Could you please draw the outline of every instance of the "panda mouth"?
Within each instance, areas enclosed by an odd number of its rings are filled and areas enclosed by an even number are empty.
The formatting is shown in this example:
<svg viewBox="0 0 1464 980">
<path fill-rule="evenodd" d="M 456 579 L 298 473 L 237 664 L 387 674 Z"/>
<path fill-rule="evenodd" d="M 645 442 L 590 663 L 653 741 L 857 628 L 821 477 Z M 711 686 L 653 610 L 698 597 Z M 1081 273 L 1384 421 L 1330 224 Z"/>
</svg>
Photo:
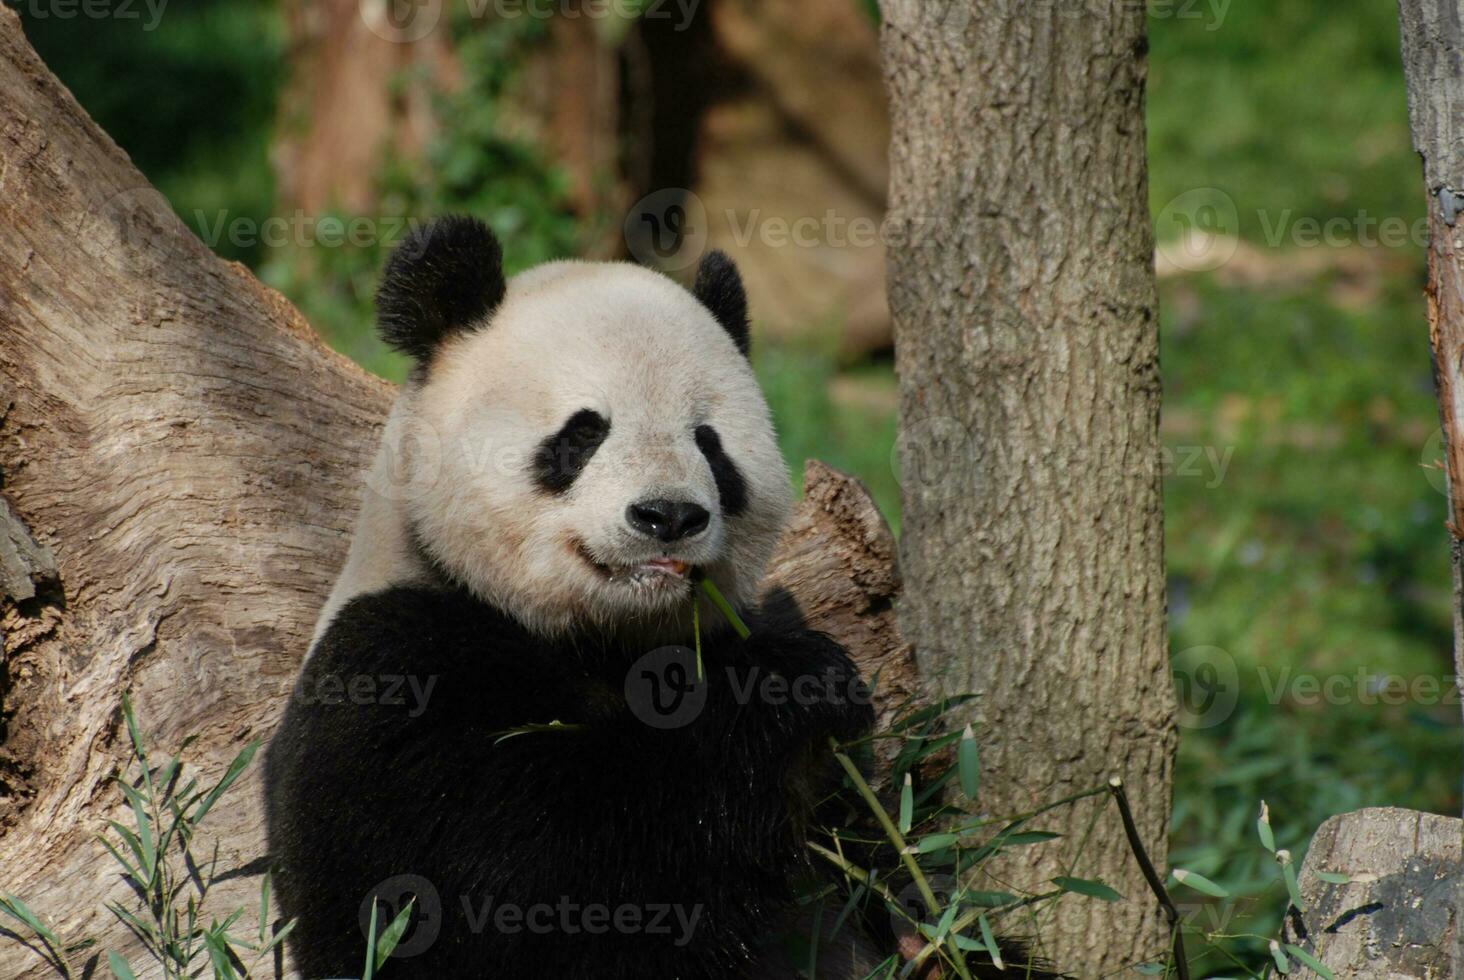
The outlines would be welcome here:
<svg viewBox="0 0 1464 980">
<path fill-rule="evenodd" d="M 613 565 L 597 560 L 581 541 L 576 548 L 577 554 L 606 580 L 641 586 L 658 586 L 688 583 L 696 569 L 688 562 L 668 557 L 659 557 L 629 565 Z"/>
</svg>

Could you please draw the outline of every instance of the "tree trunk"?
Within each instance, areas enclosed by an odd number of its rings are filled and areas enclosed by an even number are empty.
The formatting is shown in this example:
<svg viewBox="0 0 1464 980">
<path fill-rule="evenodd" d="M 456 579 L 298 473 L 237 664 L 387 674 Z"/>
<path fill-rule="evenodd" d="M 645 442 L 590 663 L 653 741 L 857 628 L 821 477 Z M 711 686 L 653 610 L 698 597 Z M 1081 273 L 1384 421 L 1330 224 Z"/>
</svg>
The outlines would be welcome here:
<svg viewBox="0 0 1464 980">
<path fill-rule="evenodd" d="M 1135 4 L 999 4 L 962 0 L 883 0 L 883 51 L 893 117 L 892 167 L 890 293 L 899 370 L 903 523 L 900 556 L 907 591 L 898 618 L 924 676 L 944 694 L 974 692 L 982 749 L 982 812 L 1014 815 L 1119 774 L 1131 794 L 1142 839 L 1158 865 L 1164 867 L 1176 728 L 1166 652 L 1160 471 L 1158 333 L 1145 158 L 1145 13 Z M 1102 976 L 1163 951 L 1165 932 L 1115 817 L 1106 814 L 1085 834 L 1101 799 L 1059 812 L 1045 824 L 1067 836 L 1002 864 L 999 877 L 1034 890 L 1058 874 L 1103 878 L 1126 897 L 1116 907 L 1073 896 L 1062 900 L 1054 922 L 1040 920 L 1046 951 L 1078 977 Z"/>
<path fill-rule="evenodd" d="M 299 210 L 313 217 L 336 207 L 360 216 L 376 213 L 376 184 L 385 151 L 390 150 L 411 161 L 419 157 L 437 125 L 432 104 L 433 93 L 456 85 L 458 72 L 451 48 L 448 5 L 438 2 L 404 5 L 394 0 L 290 0 L 282 5 L 290 44 L 289 78 L 281 96 L 280 135 L 274 148 L 279 210 L 286 215 Z"/>
<path fill-rule="evenodd" d="M 93 124 L 25 42 L 15 12 L 0 7 L 0 410 L 0 623 L 4 641 L 0 669 L 0 890 L 23 897 L 67 940 L 91 937 L 143 964 L 141 949 L 101 906 L 108 899 L 132 907 L 133 898 L 94 836 L 107 818 L 126 819 L 110 779 L 128 756 L 119 705 L 130 692 L 149 742 L 168 752 L 196 733 L 187 755 L 206 776 L 216 776 L 249 738 L 267 739 L 283 709 L 318 609 L 343 559 L 361 485 L 392 389 L 326 348 L 290 304 L 239 266 L 221 261 L 189 233 L 114 144 Z M 893 629 L 893 541 L 860 486 L 817 465 L 769 581 L 792 592 L 814 621 L 843 639 L 868 674 L 880 667 L 892 690 L 913 689 L 913 665 Z M 256 765 L 209 816 L 197 854 L 219 845 L 219 884 L 208 899 L 215 915 L 254 906 L 266 860 Z M 55 974 L 30 950 L 0 934 L 0 976 L 37 979 Z"/>
<path fill-rule="evenodd" d="M 1464 203 L 1464 44 L 1460 7 L 1449 0 L 1399 0 L 1401 35 L 1413 144 L 1422 158 L 1428 205 L 1429 237 L 1427 294 L 1429 331 L 1440 410 L 1449 503 L 1448 529 L 1450 536 L 1454 590 L 1454 654 L 1457 682 L 1464 686 L 1464 427 L 1464 287 L 1464 230 L 1458 222 Z"/>
</svg>

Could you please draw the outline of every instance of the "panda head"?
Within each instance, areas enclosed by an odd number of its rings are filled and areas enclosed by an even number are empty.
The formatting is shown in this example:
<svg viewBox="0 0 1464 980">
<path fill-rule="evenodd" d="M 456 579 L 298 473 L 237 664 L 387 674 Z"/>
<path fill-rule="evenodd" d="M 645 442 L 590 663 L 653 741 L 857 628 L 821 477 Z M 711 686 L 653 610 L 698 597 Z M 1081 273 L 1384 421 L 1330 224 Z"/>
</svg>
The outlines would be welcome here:
<svg viewBox="0 0 1464 980">
<path fill-rule="evenodd" d="M 413 488 L 401 501 L 414 545 L 433 568 L 543 635 L 584 631 L 641 637 L 674 636 L 688 627 L 695 576 L 710 577 L 733 602 L 752 599 L 786 517 L 792 491 L 767 408 L 748 361 L 748 308 L 739 274 L 727 256 L 715 251 L 703 260 L 691 292 L 659 273 L 625 263 L 553 262 L 504 281 L 499 243 L 480 221 L 453 217 L 430 224 L 402 242 L 387 264 L 377 299 L 380 328 L 388 343 L 414 358 L 415 366 L 396 414 L 399 477 Z"/>
</svg>

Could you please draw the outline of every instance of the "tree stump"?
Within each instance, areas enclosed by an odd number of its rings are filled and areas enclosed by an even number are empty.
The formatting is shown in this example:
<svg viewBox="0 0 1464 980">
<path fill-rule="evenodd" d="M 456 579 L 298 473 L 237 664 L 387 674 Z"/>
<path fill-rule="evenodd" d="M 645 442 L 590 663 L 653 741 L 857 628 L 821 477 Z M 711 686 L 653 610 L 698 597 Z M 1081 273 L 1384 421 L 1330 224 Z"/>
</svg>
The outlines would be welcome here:
<svg viewBox="0 0 1464 980">
<path fill-rule="evenodd" d="M 1464 970 L 1464 820 L 1395 808 L 1376 808 L 1335 816 L 1323 824 L 1313 839 L 1298 882 L 1306 912 L 1288 917 L 1283 938 L 1317 956 L 1340 980 L 1461 980 Z M 1346 874 L 1355 880 L 1344 885 L 1321 880 L 1320 873 Z M 1304 968 L 1292 974 L 1310 980 L 1318 975 Z"/>
</svg>

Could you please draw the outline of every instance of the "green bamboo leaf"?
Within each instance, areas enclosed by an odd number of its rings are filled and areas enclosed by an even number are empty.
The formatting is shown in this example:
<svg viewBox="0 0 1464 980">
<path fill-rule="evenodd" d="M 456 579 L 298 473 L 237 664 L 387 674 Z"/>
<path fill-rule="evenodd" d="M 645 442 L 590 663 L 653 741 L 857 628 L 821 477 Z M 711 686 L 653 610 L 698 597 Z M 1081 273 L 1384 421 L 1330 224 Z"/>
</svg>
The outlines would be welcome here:
<svg viewBox="0 0 1464 980">
<path fill-rule="evenodd" d="M 139 883 L 143 883 L 144 877 L 140 867 L 135 866 L 117 850 L 113 844 L 99 833 L 96 837 L 124 869 L 129 877 Z M 133 834 L 114 820 L 107 820 L 108 825 L 121 836 L 138 861 L 142 860 L 141 844 Z"/>
<path fill-rule="evenodd" d="M 1044 842 L 1062 837 L 1060 833 L 1041 831 L 1029 831 L 1009 834 L 1000 834 L 992 843 L 998 843 L 1001 848 L 1027 845 Z"/>
<path fill-rule="evenodd" d="M 136 759 L 140 762 L 146 771 L 147 765 L 147 760 L 139 727 L 128 694 L 124 693 L 122 697 L 122 709 L 127 729 Z"/>
<path fill-rule="evenodd" d="M 1289 974 L 1291 965 L 1280 945 L 1273 940 L 1269 943 L 1270 952 L 1278 972 L 1284 975 Z"/>
<path fill-rule="evenodd" d="M 362 980 L 374 980 L 376 960 L 374 953 L 374 940 L 377 935 L 377 898 L 373 896 L 367 935 L 368 941 L 365 964 Z"/>
<path fill-rule="evenodd" d="M 1335 980 L 1334 975 L 1330 969 L 1322 963 L 1314 956 L 1303 949 L 1292 944 L 1288 944 L 1284 947 L 1287 952 L 1326 980 Z"/>
<path fill-rule="evenodd" d="M 166 791 L 179 769 L 182 760 L 177 756 L 172 756 L 163 766 L 159 771 L 156 781 L 156 785 Z"/>
<path fill-rule="evenodd" d="M 53 947 L 59 948 L 61 944 L 56 936 L 44 925 L 36 914 L 21 900 L 12 894 L 6 893 L 0 893 L 0 910 L 23 923 L 44 941 Z"/>
<path fill-rule="evenodd" d="M 116 953 L 109 951 L 107 957 L 109 967 L 117 980 L 137 980 L 127 961 Z"/>
<path fill-rule="evenodd" d="M 157 925 L 150 922 L 144 922 L 116 902 L 108 903 L 105 907 L 150 949 L 155 950 L 161 948 L 162 943 L 158 931 Z"/>
<path fill-rule="evenodd" d="M 137 825 L 138 854 L 145 876 L 144 885 L 151 885 L 157 865 L 157 848 L 153 837 L 151 821 L 146 802 L 139 792 L 124 781 L 118 779 L 118 785 L 131 806 Z"/>
<path fill-rule="evenodd" d="M 705 678 L 699 611 L 699 603 L 693 598 L 691 603 L 692 609 L 692 625 L 694 637 L 696 668 L 697 672 L 696 676 L 697 682 L 702 682 Z"/>
<path fill-rule="evenodd" d="M 906 772 L 904 779 L 900 797 L 898 827 L 901 834 L 909 833 L 913 819 L 913 811 L 914 805 L 912 780 L 910 774 Z"/>
<path fill-rule="evenodd" d="M 267 870 L 262 877 L 259 912 L 258 927 L 259 943 L 262 945 L 266 943 L 268 934 L 270 889 L 272 872 Z"/>
<path fill-rule="evenodd" d="M 1008 905 L 1018 901 L 1017 896 L 1003 891 L 979 890 L 968 890 L 960 893 L 960 899 L 963 903 L 976 906 L 993 908 Z"/>
<path fill-rule="evenodd" d="M 216 803 L 221 796 L 233 783 L 248 765 L 260 745 L 260 741 L 256 739 L 248 743 L 230 764 L 224 775 L 210 791 L 190 817 L 189 822 L 197 826 Z"/>
<path fill-rule="evenodd" d="M 272 934 L 261 948 L 261 953 L 266 953 L 284 941 L 294 928 L 296 921 L 292 919 L 282 928 L 277 932 Z"/>
<path fill-rule="evenodd" d="M 206 950 L 214 971 L 214 980 L 238 980 L 238 976 L 235 970 L 223 941 L 214 931 L 206 931 L 202 937 Z"/>
<path fill-rule="evenodd" d="M 1291 904 L 1299 911 L 1306 911 L 1301 897 L 1294 865 L 1289 859 L 1283 865 L 1282 870 Z"/>
<path fill-rule="evenodd" d="M 973 801 L 977 799 L 979 787 L 979 756 L 978 747 L 971 724 L 967 724 L 962 734 L 958 752 L 958 764 L 961 789 L 966 798 Z"/>
<path fill-rule="evenodd" d="M 958 903 L 952 902 L 946 909 L 936 927 L 934 937 L 934 941 L 938 944 L 944 941 L 954 921 L 959 908 Z"/>
<path fill-rule="evenodd" d="M 1063 890 L 1109 902 L 1121 901 L 1123 896 L 1111 887 L 1101 881 L 1065 876 L 1060 876 L 1050 880 Z"/>
<path fill-rule="evenodd" d="M 1352 880 L 1351 876 L 1345 874 L 1326 872 L 1317 872 L 1316 877 L 1321 880 L 1328 883 L 1340 885 L 1350 883 Z"/>
<path fill-rule="evenodd" d="M 1260 812 L 1257 822 L 1258 834 L 1262 843 L 1273 855 L 1276 851 L 1276 845 L 1270 819 L 1268 806 L 1263 799 L 1260 806 Z"/>
<path fill-rule="evenodd" d="M 1221 898 L 1229 897 L 1228 891 L 1220 885 L 1197 873 L 1183 869 L 1172 869 L 1173 878 L 1178 882 L 1212 897 Z"/>
<path fill-rule="evenodd" d="M 385 963 L 397 946 L 409 923 L 415 898 L 409 900 L 377 940 L 375 949 L 376 963 L 378 967 Z"/>
<path fill-rule="evenodd" d="M 918 854 L 928 854 L 948 848 L 954 845 L 959 838 L 957 834 L 949 833 L 939 833 L 925 836 L 918 841 L 915 849 Z"/>
<path fill-rule="evenodd" d="M 700 581 L 700 587 L 731 626 L 741 639 L 747 639 L 751 632 L 737 613 L 715 584 L 710 578 L 704 577 Z"/>
<path fill-rule="evenodd" d="M 1006 970 L 1000 951 L 998 943 L 985 916 L 978 917 L 978 926 L 988 954 L 991 958 L 994 965 L 998 970 Z"/>
</svg>

